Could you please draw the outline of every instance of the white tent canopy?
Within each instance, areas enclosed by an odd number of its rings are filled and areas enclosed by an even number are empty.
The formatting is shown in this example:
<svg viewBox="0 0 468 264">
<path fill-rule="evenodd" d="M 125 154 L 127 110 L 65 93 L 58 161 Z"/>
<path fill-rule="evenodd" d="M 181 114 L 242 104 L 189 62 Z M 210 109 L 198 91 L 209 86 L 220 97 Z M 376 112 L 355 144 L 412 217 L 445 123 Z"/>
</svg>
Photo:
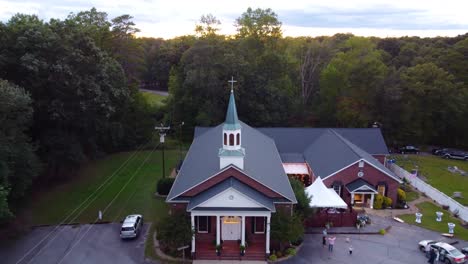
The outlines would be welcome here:
<svg viewBox="0 0 468 264">
<path fill-rule="evenodd" d="M 313 184 L 306 188 L 305 191 L 311 198 L 310 206 L 314 208 L 347 208 L 347 205 L 335 191 L 331 187 L 330 189 L 325 186 L 321 178 L 317 177 Z"/>
</svg>

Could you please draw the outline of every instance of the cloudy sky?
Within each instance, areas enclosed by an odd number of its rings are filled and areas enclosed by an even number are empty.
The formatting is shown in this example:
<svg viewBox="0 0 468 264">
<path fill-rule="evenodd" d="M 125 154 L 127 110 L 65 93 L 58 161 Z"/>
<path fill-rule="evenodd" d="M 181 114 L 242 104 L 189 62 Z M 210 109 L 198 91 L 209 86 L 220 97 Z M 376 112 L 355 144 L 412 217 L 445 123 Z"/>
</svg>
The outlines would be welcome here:
<svg viewBox="0 0 468 264">
<path fill-rule="evenodd" d="M 0 0 L 0 21 L 6 22 L 13 15 L 17 13 L 36 14 L 41 18 L 47 20 L 51 18 L 64 18 L 71 12 L 78 12 L 95 7 L 100 11 L 108 12 L 110 18 L 123 14 L 129 14 L 134 16 L 134 21 L 141 30 L 140 36 L 169 38 L 182 35 L 193 34 L 196 23 L 202 15 L 211 13 L 221 20 L 222 24 L 221 33 L 228 34 L 235 33 L 234 21 L 249 7 L 256 8 L 270 8 L 278 14 L 279 19 L 283 24 L 283 34 L 287 36 L 304 36 L 332 35 L 336 33 L 350 33 L 363 36 L 377 36 L 381 37 L 413 35 L 425 37 L 442 36 L 452 36 L 468 33 L 468 0 L 316 0 L 267 0 L 263 1 L 245 0 L 138 0 L 22 0 Z"/>
</svg>

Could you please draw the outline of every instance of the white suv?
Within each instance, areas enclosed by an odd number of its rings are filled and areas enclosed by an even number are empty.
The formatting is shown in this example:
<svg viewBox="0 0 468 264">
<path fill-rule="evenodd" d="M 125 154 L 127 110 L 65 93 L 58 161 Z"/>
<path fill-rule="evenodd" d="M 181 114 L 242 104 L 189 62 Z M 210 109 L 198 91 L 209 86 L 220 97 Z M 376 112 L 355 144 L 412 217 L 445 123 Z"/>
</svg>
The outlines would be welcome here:
<svg viewBox="0 0 468 264">
<path fill-rule="evenodd" d="M 138 236 L 140 232 L 143 225 L 143 219 L 142 215 L 134 214 L 136 215 L 130 215 L 125 218 L 122 225 L 120 233 L 120 236 L 122 239 L 127 238 L 134 238 Z"/>
</svg>

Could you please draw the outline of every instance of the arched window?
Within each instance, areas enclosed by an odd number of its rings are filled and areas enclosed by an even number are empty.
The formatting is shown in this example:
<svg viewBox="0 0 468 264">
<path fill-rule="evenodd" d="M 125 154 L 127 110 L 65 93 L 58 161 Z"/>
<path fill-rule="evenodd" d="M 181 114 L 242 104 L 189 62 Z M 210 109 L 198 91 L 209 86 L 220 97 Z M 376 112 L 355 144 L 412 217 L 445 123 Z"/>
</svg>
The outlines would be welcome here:
<svg viewBox="0 0 468 264">
<path fill-rule="evenodd" d="M 230 134 L 229 137 L 229 144 L 230 146 L 234 146 L 234 134 Z"/>
<path fill-rule="evenodd" d="M 224 133 L 224 145 L 227 145 L 227 135 L 228 134 Z"/>
<path fill-rule="evenodd" d="M 237 144 L 235 145 L 240 145 L 240 133 L 237 133 L 236 138 L 236 142 Z"/>
</svg>

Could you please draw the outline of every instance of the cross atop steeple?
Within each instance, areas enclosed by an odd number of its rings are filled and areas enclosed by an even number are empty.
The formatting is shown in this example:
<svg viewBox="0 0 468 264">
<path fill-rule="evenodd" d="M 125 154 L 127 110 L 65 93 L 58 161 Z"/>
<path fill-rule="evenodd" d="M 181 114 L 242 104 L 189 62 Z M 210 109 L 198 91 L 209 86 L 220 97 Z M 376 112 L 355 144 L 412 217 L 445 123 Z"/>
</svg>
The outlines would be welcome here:
<svg viewBox="0 0 468 264">
<path fill-rule="evenodd" d="M 237 81 L 233 79 L 233 75 L 231 78 L 232 79 L 227 82 L 231 83 L 231 92 L 233 92 L 233 85 L 236 81 L 237 83 Z"/>
</svg>

